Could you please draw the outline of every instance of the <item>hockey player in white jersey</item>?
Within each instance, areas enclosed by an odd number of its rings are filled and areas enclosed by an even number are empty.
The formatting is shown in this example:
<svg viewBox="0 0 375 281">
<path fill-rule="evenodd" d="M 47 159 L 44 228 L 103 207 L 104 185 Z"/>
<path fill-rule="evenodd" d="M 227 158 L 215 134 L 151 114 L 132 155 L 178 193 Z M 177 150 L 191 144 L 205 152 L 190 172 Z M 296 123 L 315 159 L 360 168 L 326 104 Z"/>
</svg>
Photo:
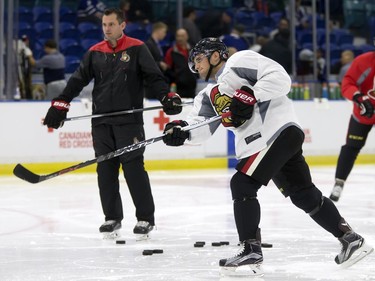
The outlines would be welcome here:
<svg viewBox="0 0 375 281">
<path fill-rule="evenodd" d="M 308 166 L 302 154 L 302 146 L 304 139 L 304 134 L 298 122 L 291 100 L 287 97 L 291 86 L 291 79 L 281 65 L 255 52 L 249 50 L 237 52 L 229 58 L 227 47 L 218 38 L 204 38 L 196 44 L 189 54 L 189 65 L 192 71 L 197 73 L 204 79 L 214 78 L 218 84 L 210 84 L 195 97 L 193 110 L 189 114 L 186 120 L 176 120 L 167 124 L 164 131 L 169 133 L 162 139 L 166 144 L 172 146 L 181 146 L 186 141 L 190 143 L 201 143 L 210 137 L 221 124 L 234 132 L 236 155 L 238 162 L 235 173 L 231 179 L 230 185 L 234 207 L 234 217 L 242 249 L 233 257 L 220 260 L 219 264 L 224 274 L 237 274 L 262 275 L 263 256 L 261 246 L 259 225 L 260 221 L 260 207 L 257 197 L 257 192 L 262 185 L 267 185 L 271 179 L 285 197 L 289 197 L 294 205 L 306 212 L 316 223 L 329 232 L 341 242 L 342 246 L 341 252 L 335 258 L 336 263 L 343 266 L 349 266 L 358 261 L 373 251 L 372 247 L 366 244 L 364 238 L 352 230 L 331 200 L 323 196 L 321 191 L 313 184 Z M 180 129 L 189 124 L 222 114 L 231 111 L 231 117 L 191 131 L 184 131 Z"/>
</svg>

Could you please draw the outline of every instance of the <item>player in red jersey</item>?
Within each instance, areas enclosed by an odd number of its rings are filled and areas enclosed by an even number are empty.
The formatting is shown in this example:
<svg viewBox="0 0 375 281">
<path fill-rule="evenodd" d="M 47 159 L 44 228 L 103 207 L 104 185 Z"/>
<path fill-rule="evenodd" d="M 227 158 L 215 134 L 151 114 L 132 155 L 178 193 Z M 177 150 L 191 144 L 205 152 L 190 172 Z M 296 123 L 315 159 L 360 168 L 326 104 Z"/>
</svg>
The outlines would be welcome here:
<svg viewBox="0 0 375 281">
<path fill-rule="evenodd" d="M 342 146 L 337 164 L 335 176 L 335 184 L 329 199 L 334 201 L 338 201 L 343 190 L 344 184 L 354 165 L 354 163 L 360 151 L 364 146 L 369 133 L 375 123 L 375 116 L 374 112 L 375 104 L 375 52 L 371 51 L 363 54 L 355 58 L 343 79 L 341 88 L 343 96 L 347 99 L 353 101 L 353 112 L 350 118 L 346 139 L 346 143 Z"/>
</svg>

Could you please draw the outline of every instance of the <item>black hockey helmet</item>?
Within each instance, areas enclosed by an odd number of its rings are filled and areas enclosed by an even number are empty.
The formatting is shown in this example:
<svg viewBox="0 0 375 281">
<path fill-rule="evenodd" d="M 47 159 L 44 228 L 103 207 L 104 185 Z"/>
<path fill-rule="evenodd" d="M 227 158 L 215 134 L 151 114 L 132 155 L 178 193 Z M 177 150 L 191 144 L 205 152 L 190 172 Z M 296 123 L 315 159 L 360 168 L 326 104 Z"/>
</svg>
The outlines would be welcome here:
<svg viewBox="0 0 375 281">
<path fill-rule="evenodd" d="M 209 38 L 204 38 L 199 41 L 191 50 L 189 56 L 188 64 L 190 69 L 193 73 L 197 73 L 196 69 L 195 68 L 194 58 L 198 55 L 200 54 L 204 54 L 209 60 L 213 52 L 217 51 L 220 55 L 221 61 L 227 61 L 229 54 L 227 46 L 218 38 L 212 37 L 207 37 Z"/>
</svg>

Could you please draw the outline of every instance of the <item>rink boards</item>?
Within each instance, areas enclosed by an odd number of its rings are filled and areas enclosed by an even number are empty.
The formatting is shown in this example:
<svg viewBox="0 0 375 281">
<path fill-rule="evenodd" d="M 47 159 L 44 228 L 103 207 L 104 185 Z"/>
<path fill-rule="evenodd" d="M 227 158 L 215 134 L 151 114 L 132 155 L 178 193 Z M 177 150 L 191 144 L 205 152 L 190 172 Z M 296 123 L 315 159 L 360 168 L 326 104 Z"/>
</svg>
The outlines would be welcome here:
<svg viewBox="0 0 375 281">
<path fill-rule="evenodd" d="M 82 162 L 94 158 L 91 135 L 91 121 L 88 119 L 66 122 L 64 126 L 58 130 L 51 130 L 40 124 L 50 105 L 49 101 L 42 101 L 22 102 L 0 102 L 0 128 L 1 132 L 0 159 L 0 174 L 8 174 L 16 163 L 25 163 L 30 165 L 35 169 L 41 170 L 63 168 L 68 164 Z M 340 148 L 344 144 L 352 103 L 345 101 L 294 101 L 296 111 L 305 134 L 304 153 L 311 164 L 335 164 Z M 145 156 L 147 168 L 160 170 L 182 168 L 221 168 L 235 165 L 233 135 L 221 126 L 213 137 L 201 145 L 178 147 L 166 147 L 162 141 L 147 146 Z M 146 111 L 144 115 L 146 138 L 151 138 L 161 135 L 165 124 L 176 119 L 184 119 L 190 110 L 192 106 L 185 106 L 181 114 L 173 116 L 166 116 L 162 110 Z M 372 130 L 358 160 L 363 163 L 375 163 L 375 134 Z M 87 115 L 91 114 L 91 103 L 84 99 L 72 102 L 68 117 Z M 158 101 L 145 100 L 144 106 L 148 107 L 160 105 Z M 95 167 L 90 167 L 83 170 L 94 170 Z"/>
</svg>

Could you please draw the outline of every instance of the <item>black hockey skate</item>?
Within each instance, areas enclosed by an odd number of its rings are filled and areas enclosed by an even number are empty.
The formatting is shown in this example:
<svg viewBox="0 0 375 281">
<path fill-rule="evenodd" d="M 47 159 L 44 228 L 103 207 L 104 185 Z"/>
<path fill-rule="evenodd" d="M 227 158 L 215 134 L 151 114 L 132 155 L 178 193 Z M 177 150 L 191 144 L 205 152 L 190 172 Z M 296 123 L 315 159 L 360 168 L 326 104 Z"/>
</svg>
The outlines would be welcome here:
<svg viewBox="0 0 375 281">
<path fill-rule="evenodd" d="M 154 228 L 149 222 L 145 221 L 138 221 L 133 230 L 133 232 L 136 236 L 136 241 L 145 240 L 149 238 L 149 234 L 153 229 Z"/>
<path fill-rule="evenodd" d="M 107 220 L 109 221 L 105 221 L 100 227 L 99 230 L 103 235 L 103 239 L 114 239 L 120 236 L 119 229 L 121 229 L 121 223 L 120 221 L 112 220 Z"/>
<path fill-rule="evenodd" d="M 332 190 L 331 194 L 329 198 L 333 201 L 337 202 L 339 199 L 343 190 L 344 185 L 345 181 L 340 179 L 336 179 L 335 184 Z"/>
<path fill-rule="evenodd" d="M 341 242 L 342 246 L 341 252 L 335 257 L 335 262 L 345 268 L 350 266 L 354 264 L 362 259 L 373 251 L 373 248 L 365 243 L 365 239 L 358 234 L 352 231 L 348 231 L 350 232 L 345 233 L 342 237 L 337 239 Z"/>
<path fill-rule="evenodd" d="M 237 255 L 233 257 L 226 259 L 221 259 L 219 263 L 221 269 L 221 273 L 228 276 L 232 275 L 239 276 L 263 276 L 264 273 L 261 265 L 263 261 L 263 256 L 260 241 L 254 239 L 250 239 L 241 243 L 241 249 Z"/>
</svg>

